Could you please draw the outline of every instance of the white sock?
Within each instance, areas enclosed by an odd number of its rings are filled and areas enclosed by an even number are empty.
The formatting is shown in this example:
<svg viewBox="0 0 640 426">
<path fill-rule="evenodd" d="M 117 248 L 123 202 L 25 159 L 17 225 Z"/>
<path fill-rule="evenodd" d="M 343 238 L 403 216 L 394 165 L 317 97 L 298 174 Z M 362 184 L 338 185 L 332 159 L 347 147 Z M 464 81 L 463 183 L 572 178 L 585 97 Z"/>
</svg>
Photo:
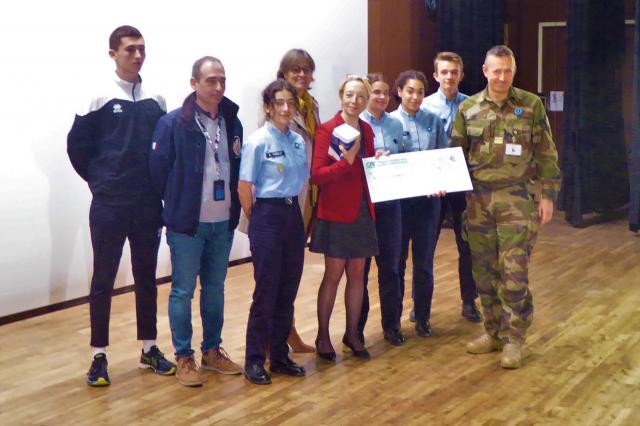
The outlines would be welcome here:
<svg viewBox="0 0 640 426">
<path fill-rule="evenodd" d="M 156 341 L 155 339 L 153 340 L 143 340 L 143 349 L 144 353 L 148 353 L 151 349 L 152 347 L 156 345 Z"/>
<path fill-rule="evenodd" d="M 106 355 L 106 347 L 92 347 L 93 351 L 93 356 L 96 357 L 94 356 L 101 353 L 105 355 Z"/>
</svg>

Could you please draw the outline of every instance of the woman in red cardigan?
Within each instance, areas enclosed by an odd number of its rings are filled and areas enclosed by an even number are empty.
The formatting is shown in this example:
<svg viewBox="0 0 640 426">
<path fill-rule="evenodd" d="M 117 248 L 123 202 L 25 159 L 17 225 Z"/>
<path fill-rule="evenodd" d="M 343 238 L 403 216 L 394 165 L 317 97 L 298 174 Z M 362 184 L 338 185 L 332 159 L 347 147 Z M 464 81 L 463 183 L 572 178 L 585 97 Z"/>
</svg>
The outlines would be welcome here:
<svg viewBox="0 0 640 426">
<path fill-rule="evenodd" d="M 365 258 L 377 255 L 377 243 L 374 222 L 374 210 L 369 196 L 361 158 L 375 156 L 373 131 L 369 125 L 358 117 L 365 108 L 370 94 L 370 85 L 363 77 L 350 76 L 340 86 L 339 93 L 342 109 L 331 119 L 318 128 L 315 140 L 310 180 L 319 187 L 317 218 L 311 238 L 310 251 L 325 254 L 325 271 L 318 295 L 317 309 L 319 328 L 315 346 L 319 357 L 333 361 L 337 357 L 330 341 L 329 324 L 340 279 L 345 271 L 347 279 L 345 298 L 347 320 L 343 344 L 351 350 L 356 357 L 366 359 L 370 357 L 359 337 L 357 328 L 363 296 L 363 282 Z M 348 150 L 333 134 L 334 129 L 344 123 L 359 131 L 360 135 Z M 329 150 L 332 145 L 339 148 L 330 155 Z"/>
</svg>

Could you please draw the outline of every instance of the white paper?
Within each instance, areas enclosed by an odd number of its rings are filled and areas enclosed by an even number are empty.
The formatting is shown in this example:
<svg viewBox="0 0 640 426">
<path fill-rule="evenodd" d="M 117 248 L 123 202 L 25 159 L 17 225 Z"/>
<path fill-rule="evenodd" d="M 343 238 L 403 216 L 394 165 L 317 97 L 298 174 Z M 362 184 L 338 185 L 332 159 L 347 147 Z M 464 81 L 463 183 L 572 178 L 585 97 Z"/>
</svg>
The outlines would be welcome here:
<svg viewBox="0 0 640 426">
<path fill-rule="evenodd" d="M 473 188 L 461 147 L 456 147 L 390 155 L 381 157 L 377 160 L 373 157 L 363 159 L 365 174 L 372 202 L 377 202 L 435 194 L 441 191 L 449 193 L 471 190 Z"/>
<path fill-rule="evenodd" d="M 549 103 L 549 110 L 552 111 L 563 111 L 563 102 L 564 92 L 562 91 L 552 91 L 550 92 Z"/>
</svg>

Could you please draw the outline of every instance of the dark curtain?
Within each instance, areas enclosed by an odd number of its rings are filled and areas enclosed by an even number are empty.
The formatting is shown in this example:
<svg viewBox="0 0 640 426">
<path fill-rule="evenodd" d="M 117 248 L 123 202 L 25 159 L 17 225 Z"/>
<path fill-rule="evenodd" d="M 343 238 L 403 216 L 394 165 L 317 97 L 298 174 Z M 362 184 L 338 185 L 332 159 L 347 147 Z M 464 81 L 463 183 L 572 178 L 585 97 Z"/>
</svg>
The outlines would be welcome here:
<svg viewBox="0 0 640 426">
<path fill-rule="evenodd" d="M 567 39 L 567 83 L 565 99 L 565 134 L 562 156 L 563 181 L 558 207 L 564 211 L 567 221 L 575 226 L 583 225 L 583 213 L 606 213 L 627 204 L 629 192 L 622 101 L 621 69 L 624 52 L 624 0 L 568 0 Z"/>
<path fill-rule="evenodd" d="M 629 226 L 631 230 L 637 232 L 640 227 L 640 0 L 636 0 L 635 5 L 635 22 L 634 49 L 633 98 L 633 138 L 631 146 L 631 150 L 629 170 L 630 186 L 630 201 Z"/>
<path fill-rule="evenodd" d="M 481 69 L 486 51 L 493 46 L 504 43 L 504 0 L 486 0 L 482 1 L 474 0 L 438 0 L 436 9 L 437 29 L 436 47 L 438 51 L 454 51 L 462 56 L 464 63 L 465 77 L 460 86 L 460 91 L 465 94 L 472 95 L 484 89 L 486 85 L 486 81 L 482 73 Z"/>
</svg>

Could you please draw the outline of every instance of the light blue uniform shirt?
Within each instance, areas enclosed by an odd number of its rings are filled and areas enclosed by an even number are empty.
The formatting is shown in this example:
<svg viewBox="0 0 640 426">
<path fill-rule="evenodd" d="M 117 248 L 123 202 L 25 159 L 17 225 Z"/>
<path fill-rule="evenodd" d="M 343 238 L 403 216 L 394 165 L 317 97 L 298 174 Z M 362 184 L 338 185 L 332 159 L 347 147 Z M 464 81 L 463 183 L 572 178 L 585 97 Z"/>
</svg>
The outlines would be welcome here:
<svg viewBox="0 0 640 426">
<path fill-rule="evenodd" d="M 438 116 L 423 109 L 418 109 L 415 115 L 411 116 L 400 106 L 390 114 L 393 117 L 400 119 L 403 125 L 403 143 L 400 152 L 408 152 L 423 151 L 433 149 L 445 148 L 449 145 L 442 121 Z"/>
<path fill-rule="evenodd" d="M 442 92 L 440 88 L 437 92 L 425 98 L 421 104 L 421 108 L 433 113 L 440 117 L 444 125 L 447 137 L 450 138 L 454 120 L 459 106 L 459 105 L 470 96 L 457 92 L 456 96 L 453 100 L 449 100 Z"/>
<path fill-rule="evenodd" d="M 403 129 L 402 122 L 396 118 L 392 117 L 389 113 L 384 112 L 380 120 L 377 119 L 366 110 L 360 114 L 360 118 L 367 122 L 372 127 L 374 134 L 374 145 L 376 150 L 383 150 L 388 151 L 392 154 L 400 152 L 403 140 Z"/>
<path fill-rule="evenodd" d="M 252 182 L 255 188 L 254 195 L 258 198 L 280 198 L 297 196 L 301 191 L 305 183 L 309 178 L 309 171 L 304 140 L 299 134 L 287 129 L 286 133 L 283 133 L 267 121 L 263 126 L 251 135 L 242 147 L 242 158 L 240 166 L 240 180 Z"/>
</svg>

